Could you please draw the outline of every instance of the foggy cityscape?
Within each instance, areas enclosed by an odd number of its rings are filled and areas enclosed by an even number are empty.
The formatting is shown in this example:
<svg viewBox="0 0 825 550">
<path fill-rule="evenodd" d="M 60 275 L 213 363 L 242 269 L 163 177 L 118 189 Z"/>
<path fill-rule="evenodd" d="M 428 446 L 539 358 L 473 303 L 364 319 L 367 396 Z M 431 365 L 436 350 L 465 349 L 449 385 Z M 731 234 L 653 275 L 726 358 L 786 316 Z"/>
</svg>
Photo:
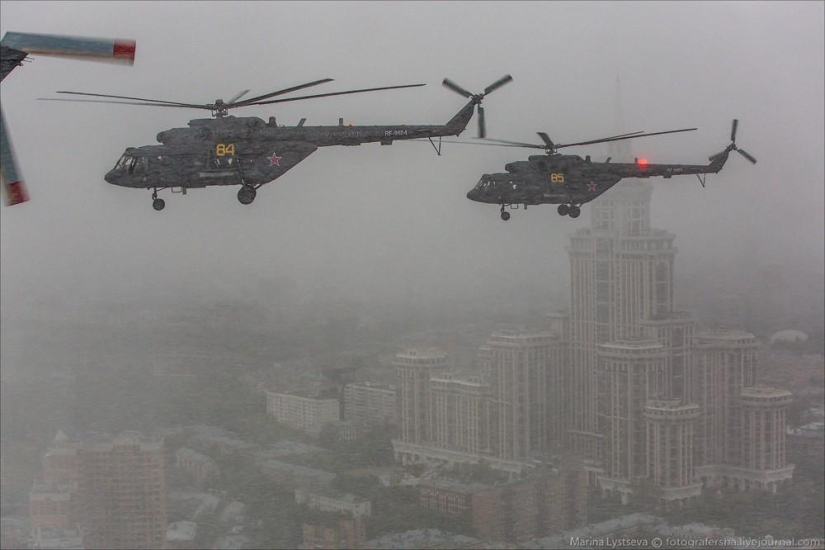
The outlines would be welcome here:
<svg viewBox="0 0 825 550">
<path fill-rule="evenodd" d="M 133 39 L 138 44 L 132 67 L 32 55 L 2 81 L 3 114 L 31 200 L 0 210 L 0 450 L 1 548 L 343 548 L 677 548 L 825 548 L 825 4 L 818 2 L 2 2 L 0 31 Z M 258 192 L 253 204 L 238 204 L 236 185 L 163 193 L 164 211 L 152 210 L 151 190 L 121 188 L 103 180 L 127 148 L 157 144 L 157 134 L 209 116 L 193 110 L 39 101 L 63 90 L 205 104 L 250 89 L 249 97 L 324 78 L 336 79 L 317 92 L 425 83 L 422 87 L 247 107 L 237 117 L 277 118 L 277 126 L 446 125 L 467 102 L 440 84 L 446 77 L 475 93 L 508 73 L 514 80 L 484 99 L 487 138 L 538 144 L 537 131 L 562 144 L 633 132 L 696 127 L 697 131 L 570 148 L 570 153 L 595 162 L 703 165 L 731 142 L 731 119 L 739 120 L 736 143 L 759 160 L 754 165 L 737 154 L 701 185 L 692 175 L 624 179 L 581 209 L 581 217 L 559 216 L 555 203 L 518 208 L 503 222 L 497 205 L 468 201 L 467 193 L 485 176 L 538 153 L 524 148 L 443 144 L 440 156 L 426 140 L 323 147 Z M 477 142 L 477 113 L 457 140 Z"/>
</svg>

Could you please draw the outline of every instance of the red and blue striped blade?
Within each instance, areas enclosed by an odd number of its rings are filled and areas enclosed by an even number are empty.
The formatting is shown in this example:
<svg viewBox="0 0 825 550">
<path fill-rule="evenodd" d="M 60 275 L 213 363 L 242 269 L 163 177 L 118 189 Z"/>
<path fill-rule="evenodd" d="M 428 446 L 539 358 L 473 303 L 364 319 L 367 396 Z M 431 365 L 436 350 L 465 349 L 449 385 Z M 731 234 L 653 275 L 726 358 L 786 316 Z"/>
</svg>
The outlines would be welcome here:
<svg viewBox="0 0 825 550">
<path fill-rule="evenodd" d="M 6 127 L 1 108 L 0 110 L 0 179 L 5 190 L 6 200 L 6 204 L 10 206 L 22 203 L 30 200 L 26 187 L 17 169 L 13 150 Z"/>
<path fill-rule="evenodd" d="M 7 32 L 1 41 L 3 45 L 31 54 L 35 54 L 86 59 L 96 59 L 133 64 L 135 59 L 136 45 L 135 40 L 94 38 L 41 34 Z"/>
</svg>

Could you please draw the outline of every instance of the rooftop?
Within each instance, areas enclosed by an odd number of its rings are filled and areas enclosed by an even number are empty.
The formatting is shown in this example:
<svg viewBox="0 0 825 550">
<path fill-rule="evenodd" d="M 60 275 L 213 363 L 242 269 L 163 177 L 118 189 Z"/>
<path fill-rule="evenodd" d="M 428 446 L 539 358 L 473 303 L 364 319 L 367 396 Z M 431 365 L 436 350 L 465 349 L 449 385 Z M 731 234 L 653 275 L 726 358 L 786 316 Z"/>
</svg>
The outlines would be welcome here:
<svg viewBox="0 0 825 550">
<path fill-rule="evenodd" d="M 367 549 L 394 549 L 401 550 L 425 548 L 436 548 L 446 550 L 469 548 L 476 548 L 482 541 L 463 535 L 459 535 L 434 529 L 419 529 L 398 533 L 393 533 L 365 542 L 362 548 Z"/>
<path fill-rule="evenodd" d="M 784 397 L 792 398 L 792 393 L 789 391 L 770 387 L 762 385 L 758 385 L 756 386 L 748 387 L 742 389 L 740 396 L 745 397 L 763 397 L 767 398 Z"/>
<path fill-rule="evenodd" d="M 168 524 L 167 531 L 167 541 L 194 541 L 196 536 L 197 528 L 197 523 L 190 521 L 182 521 Z"/>
<path fill-rule="evenodd" d="M 214 461 L 209 457 L 192 449 L 185 447 L 183 447 L 176 451 L 175 456 L 184 459 L 189 460 L 200 463 L 214 463 Z"/>
</svg>

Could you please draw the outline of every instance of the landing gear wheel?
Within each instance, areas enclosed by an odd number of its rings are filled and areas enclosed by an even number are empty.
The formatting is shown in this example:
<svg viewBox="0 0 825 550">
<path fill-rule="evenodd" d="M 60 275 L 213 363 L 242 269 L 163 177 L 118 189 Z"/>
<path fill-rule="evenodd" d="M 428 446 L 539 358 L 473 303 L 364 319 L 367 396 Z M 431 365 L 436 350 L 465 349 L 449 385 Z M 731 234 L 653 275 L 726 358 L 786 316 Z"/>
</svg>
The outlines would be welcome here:
<svg viewBox="0 0 825 550">
<path fill-rule="evenodd" d="M 254 200 L 256 196 L 256 190 L 250 187 L 243 186 L 238 192 L 237 197 L 240 203 L 246 205 L 251 204 Z"/>
<path fill-rule="evenodd" d="M 557 211 L 560 216 L 565 216 L 569 213 L 570 209 L 569 205 L 564 204 L 560 204 L 558 207 Z"/>
<path fill-rule="evenodd" d="M 160 211 L 164 209 L 165 207 L 165 203 L 164 199 L 154 198 L 152 205 L 153 207 L 156 211 Z"/>
<path fill-rule="evenodd" d="M 511 216 L 511 215 L 509 212 L 503 211 L 501 213 L 501 219 L 505 221 L 509 220 Z"/>
<path fill-rule="evenodd" d="M 576 206 L 571 206 L 568 213 L 571 218 L 578 218 L 581 212 L 580 208 Z"/>
</svg>

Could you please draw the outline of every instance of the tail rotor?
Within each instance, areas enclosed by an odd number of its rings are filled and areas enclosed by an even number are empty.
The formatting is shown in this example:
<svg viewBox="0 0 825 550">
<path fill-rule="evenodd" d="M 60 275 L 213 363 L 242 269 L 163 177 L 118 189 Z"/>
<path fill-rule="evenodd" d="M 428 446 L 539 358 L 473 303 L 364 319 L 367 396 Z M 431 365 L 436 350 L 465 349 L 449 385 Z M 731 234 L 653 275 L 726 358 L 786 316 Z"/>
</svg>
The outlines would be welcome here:
<svg viewBox="0 0 825 550">
<path fill-rule="evenodd" d="M 756 158 L 737 146 L 735 142 L 736 135 L 738 128 L 738 119 L 733 119 L 732 124 L 730 137 L 731 141 L 730 145 L 720 152 L 708 158 L 711 162 L 724 155 L 726 155 L 731 151 L 736 151 L 742 155 L 746 159 L 753 164 L 757 163 Z"/>
<path fill-rule="evenodd" d="M 454 82 L 446 78 L 443 80 L 443 85 L 462 96 L 471 99 L 476 106 L 478 114 L 478 137 L 482 138 L 486 137 L 486 124 L 484 110 L 481 104 L 484 97 L 513 80 L 512 76 L 508 74 L 498 80 L 484 89 L 483 93 L 477 94 L 473 94 Z"/>
</svg>

